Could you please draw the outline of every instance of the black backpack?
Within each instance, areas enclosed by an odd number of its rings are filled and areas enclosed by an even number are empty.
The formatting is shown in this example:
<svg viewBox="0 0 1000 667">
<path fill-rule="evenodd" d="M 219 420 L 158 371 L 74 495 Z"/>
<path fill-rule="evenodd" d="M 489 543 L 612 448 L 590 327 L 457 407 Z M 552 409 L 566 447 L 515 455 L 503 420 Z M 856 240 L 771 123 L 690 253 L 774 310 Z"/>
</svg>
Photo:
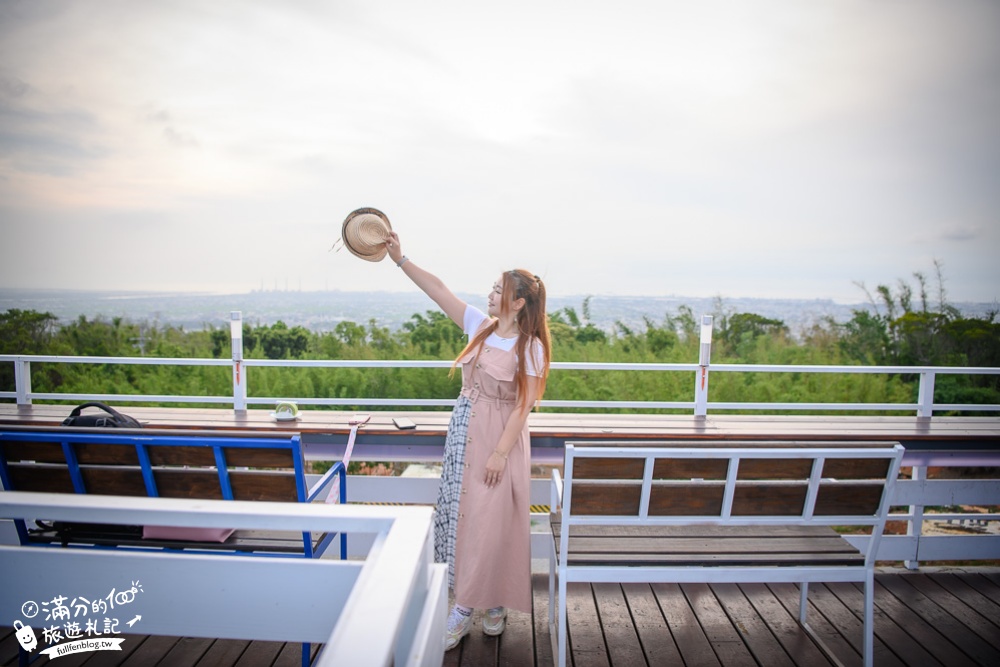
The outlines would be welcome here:
<svg viewBox="0 0 1000 667">
<path fill-rule="evenodd" d="M 62 426 L 93 427 L 138 428 L 142 428 L 142 424 L 132 417 L 118 412 L 109 406 L 99 402 L 89 402 L 74 408 L 68 417 L 62 422 Z M 81 415 L 82 411 L 90 406 L 102 410 L 107 414 L 99 414 Z"/>
</svg>

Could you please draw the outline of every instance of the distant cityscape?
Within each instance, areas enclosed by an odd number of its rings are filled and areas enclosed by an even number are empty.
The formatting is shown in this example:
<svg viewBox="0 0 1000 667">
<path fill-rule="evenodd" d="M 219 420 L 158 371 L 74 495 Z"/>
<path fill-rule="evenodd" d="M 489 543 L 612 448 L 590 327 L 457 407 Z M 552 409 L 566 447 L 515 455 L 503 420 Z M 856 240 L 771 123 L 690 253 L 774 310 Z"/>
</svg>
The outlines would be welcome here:
<svg viewBox="0 0 1000 667">
<path fill-rule="evenodd" d="M 413 316 L 437 308 L 430 299 L 418 292 L 278 291 L 257 291 L 241 294 L 159 293 L 0 289 L 0 312 L 16 309 L 53 313 L 61 323 L 68 323 L 82 316 L 91 319 L 120 317 L 131 322 L 182 327 L 189 331 L 228 326 L 231 311 L 241 311 L 244 320 L 252 325 L 270 325 L 280 320 L 289 326 L 300 325 L 310 330 L 320 332 L 333 330 L 343 320 L 365 325 L 372 320 L 379 326 L 395 331 Z M 854 310 L 871 309 L 869 303 L 842 304 L 826 299 L 815 300 L 668 296 L 595 296 L 589 297 L 589 323 L 610 333 L 618 321 L 637 331 L 644 331 L 646 318 L 659 326 L 669 316 L 677 316 L 682 307 L 689 307 L 695 316 L 717 313 L 751 313 L 783 321 L 794 335 L 828 319 L 841 323 L 849 321 Z M 583 304 L 588 295 L 548 297 L 549 313 L 571 308 L 584 320 Z M 998 310 L 997 304 L 975 303 L 954 303 L 965 316 L 982 316 Z M 485 308 L 484 295 L 461 294 L 470 303 Z"/>
</svg>

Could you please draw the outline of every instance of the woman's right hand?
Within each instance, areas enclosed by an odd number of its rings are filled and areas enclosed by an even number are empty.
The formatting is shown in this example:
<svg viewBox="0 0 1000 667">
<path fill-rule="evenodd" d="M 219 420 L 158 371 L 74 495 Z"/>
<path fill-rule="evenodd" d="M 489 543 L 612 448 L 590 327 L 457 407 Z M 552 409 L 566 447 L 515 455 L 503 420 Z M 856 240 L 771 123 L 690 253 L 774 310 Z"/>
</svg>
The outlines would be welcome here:
<svg viewBox="0 0 1000 667">
<path fill-rule="evenodd" d="M 398 235 L 394 232 L 390 232 L 389 237 L 386 241 L 387 254 L 394 263 L 398 264 L 403 255 Z"/>
</svg>

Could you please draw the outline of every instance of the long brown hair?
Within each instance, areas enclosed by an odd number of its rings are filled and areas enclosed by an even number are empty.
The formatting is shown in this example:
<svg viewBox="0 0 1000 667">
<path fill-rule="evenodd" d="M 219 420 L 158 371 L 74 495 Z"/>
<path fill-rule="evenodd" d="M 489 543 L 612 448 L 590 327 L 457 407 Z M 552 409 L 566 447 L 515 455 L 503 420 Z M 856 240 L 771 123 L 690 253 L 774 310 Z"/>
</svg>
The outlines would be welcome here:
<svg viewBox="0 0 1000 667">
<path fill-rule="evenodd" d="M 502 277 L 500 311 L 503 316 L 512 310 L 514 300 L 523 298 L 525 302 L 517 317 L 519 335 L 515 345 L 517 361 L 515 380 L 518 399 L 517 407 L 522 407 L 526 399 L 528 379 L 526 358 L 532 338 L 537 339 L 541 345 L 543 356 L 542 368 L 536 368 L 541 385 L 538 400 L 544 394 L 551 361 L 551 343 L 546 310 L 546 292 L 544 284 L 539 277 L 523 269 L 505 271 Z M 455 361 L 452 371 L 463 357 L 475 350 L 477 358 L 483 345 L 490 334 L 494 333 L 499 325 L 499 318 L 493 318 L 487 326 L 483 327 L 474 335 Z"/>
</svg>

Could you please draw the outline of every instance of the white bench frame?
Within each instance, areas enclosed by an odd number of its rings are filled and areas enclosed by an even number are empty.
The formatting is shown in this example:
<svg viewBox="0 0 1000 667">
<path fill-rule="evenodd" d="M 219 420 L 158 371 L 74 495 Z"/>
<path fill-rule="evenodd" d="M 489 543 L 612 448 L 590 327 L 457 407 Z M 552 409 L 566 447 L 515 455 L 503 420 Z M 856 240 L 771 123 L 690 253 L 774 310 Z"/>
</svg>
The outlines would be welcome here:
<svg viewBox="0 0 1000 667">
<path fill-rule="evenodd" d="M 884 447 L 824 447 L 822 443 L 811 446 L 765 447 L 699 447 L 690 442 L 676 443 L 672 446 L 617 446 L 609 443 L 567 443 L 565 450 L 564 480 L 557 469 L 552 471 L 551 508 L 563 514 L 558 556 L 553 539 L 550 557 L 550 591 L 549 621 L 556 665 L 565 667 L 567 663 L 567 614 L 566 595 L 568 582 L 669 583 L 767 583 L 788 582 L 800 584 L 799 623 L 835 663 L 841 664 L 807 623 L 808 583 L 813 582 L 858 582 L 864 585 L 863 638 L 863 660 L 866 667 L 872 667 L 873 651 L 874 564 L 904 450 L 903 445 L 886 443 Z M 858 548 L 864 556 L 864 566 L 693 566 L 567 565 L 570 529 L 575 525 L 630 526 L 690 526 L 699 524 L 730 526 L 827 525 L 872 526 L 871 538 Z M 722 509 L 719 515 L 697 516 L 652 516 L 648 515 L 654 461 L 658 458 L 729 459 Z M 733 516 L 731 512 L 740 459 L 810 458 L 814 460 L 803 511 L 799 516 Z M 645 461 L 638 515 L 617 516 L 595 515 L 571 515 L 574 459 L 587 458 L 637 458 Z M 813 512 L 821 480 L 823 464 L 827 458 L 883 458 L 892 457 L 877 514 L 870 516 L 814 516 Z"/>
<path fill-rule="evenodd" d="M 57 549 L 26 546 L 0 546 L 0 570 L 12 574 L 0 589 L 0 616 L 9 620 L 22 618 L 21 606 L 26 600 L 47 601 L 59 596 L 83 595 L 92 588 L 112 590 L 138 580 L 144 589 L 133 608 L 143 617 L 129 632 L 156 635 L 319 643 L 325 644 L 313 664 L 324 665 L 437 667 L 443 660 L 447 605 L 446 566 L 433 563 L 431 507 L 392 507 L 151 498 L 131 498 L 127 507 L 118 496 L 74 495 L 0 491 L 0 518 L 45 519 L 127 524 L 172 525 L 273 530 L 372 533 L 377 537 L 365 560 L 247 558 L 242 556 L 155 551 L 144 552 L 97 549 Z"/>
</svg>

